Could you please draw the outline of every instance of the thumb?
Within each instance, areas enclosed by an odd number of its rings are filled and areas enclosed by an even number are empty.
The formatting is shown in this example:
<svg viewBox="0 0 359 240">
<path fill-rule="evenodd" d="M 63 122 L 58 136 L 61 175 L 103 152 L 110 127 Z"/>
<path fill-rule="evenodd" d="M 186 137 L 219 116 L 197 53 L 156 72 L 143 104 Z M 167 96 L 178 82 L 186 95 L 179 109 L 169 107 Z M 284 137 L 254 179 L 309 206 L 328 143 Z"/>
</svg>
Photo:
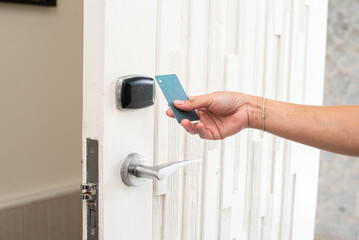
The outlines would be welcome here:
<svg viewBox="0 0 359 240">
<path fill-rule="evenodd" d="M 188 111 L 195 109 L 202 108 L 208 108 L 212 102 L 214 98 L 211 94 L 205 94 L 207 95 L 202 95 L 194 97 L 191 97 L 190 100 L 185 101 L 177 100 L 173 101 L 174 106 L 179 109 L 181 110 Z"/>
</svg>

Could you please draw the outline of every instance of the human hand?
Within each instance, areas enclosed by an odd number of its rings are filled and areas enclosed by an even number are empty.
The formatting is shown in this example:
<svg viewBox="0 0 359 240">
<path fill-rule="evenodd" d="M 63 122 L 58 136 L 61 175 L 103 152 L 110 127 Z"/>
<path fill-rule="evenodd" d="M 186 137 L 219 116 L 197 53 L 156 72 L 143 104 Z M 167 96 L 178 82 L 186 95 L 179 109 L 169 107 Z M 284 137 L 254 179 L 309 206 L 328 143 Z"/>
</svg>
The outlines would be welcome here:
<svg viewBox="0 0 359 240">
<path fill-rule="evenodd" d="M 200 137 L 204 139 L 216 140 L 223 139 L 236 133 L 249 126 L 248 101 L 248 95 L 243 94 L 236 92 L 215 92 L 213 93 L 189 98 L 191 99 L 187 101 L 181 101 L 177 100 L 173 102 L 174 106 L 179 109 L 185 111 L 189 111 L 195 109 L 199 117 L 200 122 L 192 124 L 188 119 L 182 119 L 181 124 L 185 129 L 186 131 L 192 134 L 199 134 Z M 170 108 L 166 112 L 167 116 L 174 118 L 174 114 Z"/>
</svg>

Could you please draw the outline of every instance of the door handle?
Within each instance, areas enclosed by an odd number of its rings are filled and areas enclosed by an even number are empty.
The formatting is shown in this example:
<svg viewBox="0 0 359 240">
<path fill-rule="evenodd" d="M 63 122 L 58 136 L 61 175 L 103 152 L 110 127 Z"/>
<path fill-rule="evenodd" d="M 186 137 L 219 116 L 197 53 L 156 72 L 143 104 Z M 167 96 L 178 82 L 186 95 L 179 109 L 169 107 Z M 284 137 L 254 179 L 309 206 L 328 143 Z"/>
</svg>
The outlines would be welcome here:
<svg viewBox="0 0 359 240">
<path fill-rule="evenodd" d="M 141 164 L 147 161 L 145 157 L 137 153 L 130 153 L 126 158 L 124 162 L 121 167 L 121 178 L 124 183 L 128 186 L 137 186 L 141 185 L 144 181 L 144 179 L 153 179 L 162 180 L 169 176 L 175 171 L 184 166 L 193 163 L 202 162 L 202 160 L 193 160 L 170 162 L 155 166 L 146 166 Z"/>
</svg>

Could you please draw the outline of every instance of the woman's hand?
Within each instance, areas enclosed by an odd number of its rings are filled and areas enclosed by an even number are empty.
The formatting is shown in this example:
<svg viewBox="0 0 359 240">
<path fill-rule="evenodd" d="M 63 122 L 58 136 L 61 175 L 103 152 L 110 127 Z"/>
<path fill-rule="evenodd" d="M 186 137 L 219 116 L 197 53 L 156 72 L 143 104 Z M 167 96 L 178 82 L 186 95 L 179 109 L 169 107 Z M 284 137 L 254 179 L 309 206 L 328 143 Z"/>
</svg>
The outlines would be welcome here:
<svg viewBox="0 0 359 240">
<path fill-rule="evenodd" d="M 200 122 L 193 124 L 188 120 L 182 120 L 181 124 L 190 134 L 199 134 L 200 138 L 215 140 L 222 139 L 235 134 L 245 128 L 262 129 L 277 136 L 325 150 L 342 154 L 359 157 L 359 105 L 337 106 L 313 106 L 293 104 L 266 99 L 264 109 L 263 106 L 263 98 L 235 92 L 213 92 L 215 93 L 194 97 L 187 101 L 174 101 L 175 107 L 181 110 L 187 111 L 195 109 L 200 118 Z M 175 117 L 169 108 L 166 113 L 171 117 Z M 261 119 L 262 113 L 265 113 L 265 119 Z"/>
<path fill-rule="evenodd" d="M 174 106 L 179 109 L 185 111 L 189 111 L 195 109 L 201 121 L 193 124 L 187 119 L 182 120 L 181 124 L 185 129 L 188 132 L 192 134 L 199 134 L 200 137 L 204 139 L 219 140 L 235 134 L 249 126 L 248 100 L 248 96 L 237 92 L 215 92 L 210 94 L 192 97 L 187 101 L 181 101 L 177 100 L 173 102 Z M 174 118 L 172 110 L 168 109 L 166 113 L 168 116 Z"/>
</svg>

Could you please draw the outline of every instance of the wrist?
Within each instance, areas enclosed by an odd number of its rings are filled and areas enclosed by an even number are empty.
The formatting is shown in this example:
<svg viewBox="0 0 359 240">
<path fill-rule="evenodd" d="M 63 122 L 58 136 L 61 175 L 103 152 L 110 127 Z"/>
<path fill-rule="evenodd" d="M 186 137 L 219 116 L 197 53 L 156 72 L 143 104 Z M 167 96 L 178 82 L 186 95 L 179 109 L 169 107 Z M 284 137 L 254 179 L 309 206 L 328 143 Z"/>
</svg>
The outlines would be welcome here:
<svg viewBox="0 0 359 240">
<path fill-rule="evenodd" d="M 258 129 L 261 130 L 262 128 L 262 115 L 263 105 L 262 107 L 263 101 L 263 97 L 262 97 L 247 95 L 248 97 L 247 107 L 248 121 L 248 128 Z"/>
</svg>

